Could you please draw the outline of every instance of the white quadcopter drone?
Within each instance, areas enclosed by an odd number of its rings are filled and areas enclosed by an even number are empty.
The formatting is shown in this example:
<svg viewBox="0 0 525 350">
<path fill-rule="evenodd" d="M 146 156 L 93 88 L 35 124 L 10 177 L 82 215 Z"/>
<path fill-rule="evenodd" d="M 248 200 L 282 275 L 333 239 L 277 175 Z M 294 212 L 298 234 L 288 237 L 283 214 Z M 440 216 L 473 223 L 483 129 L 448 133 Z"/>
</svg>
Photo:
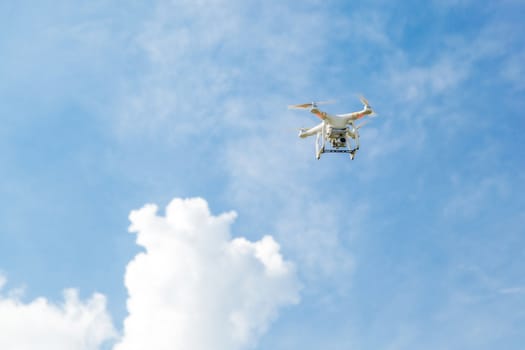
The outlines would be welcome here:
<svg viewBox="0 0 525 350">
<path fill-rule="evenodd" d="M 359 134 L 358 130 L 366 123 L 366 121 L 356 126 L 354 122 L 368 115 L 373 115 L 374 113 L 368 102 L 363 96 L 359 98 L 365 107 L 360 111 L 344 114 L 331 115 L 318 109 L 317 106 L 322 104 L 333 103 L 330 101 L 314 102 L 289 106 L 288 109 L 307 109 L 323 121 L 319 124 L 309 129 L 301 128 L 298 137 L 305 138 L 316 134 L 316 158 L 320 159 L 322 153 L 349 153 L 352 160 L 355 158 L 356 153 L 359 148 Z M 331 148 L 326 148 L 327 141 L 331 146 Z M 350 140 L 353 140 L 355 145 L 352 147 Z"/>
</svg>

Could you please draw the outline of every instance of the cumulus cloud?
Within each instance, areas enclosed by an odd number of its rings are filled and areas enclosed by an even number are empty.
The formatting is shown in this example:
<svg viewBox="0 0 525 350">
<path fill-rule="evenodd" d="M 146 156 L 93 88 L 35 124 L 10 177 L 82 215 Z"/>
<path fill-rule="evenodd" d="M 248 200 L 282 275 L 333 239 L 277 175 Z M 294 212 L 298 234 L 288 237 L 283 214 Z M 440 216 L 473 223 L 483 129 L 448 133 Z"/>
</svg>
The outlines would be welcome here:
<svg viewBox="0 0 525 350">
<path fill-rule="evenodd" d="M 280 307 L 298 302 L 299 285 L 293 265 L 281 256 L 277 242 L 270 235 L 254 243 L 242 238 L 231 239 L 230 226 L 237 215 L 231 211 L 217 216 L 211 215 L 206 200 L 196 199 L 175 199 L 167 206 L 165 216 L 158 216 L 156 205 L 149 205 L 130 213 L 130 232 L 137 232 L 137 243 L 145 249 L 132 260 L 127 267 L 125 282 L 129 295 L 127 303 L 129 314 L 124 323 L 124 335 L 114 350 L 145 349 L 245 349 L 254 345 L 258 337 L 266 331 L 271 321 L 275 319 Z"/>
<path fill-rule="evenodd" d="M 106 298 L 100 294 L 94 294 L 88 301 L 80 301 L 77 290 L 69 289 L 64 291 L 64 303 L 55 305 L 44 298 L 38 298 L 28 303 L 24 303 L 16 296 L 17 292 L 4 294 L 2 290 L 6 282 L 6 278 L 0 274 L 0 348 L 17 350 L 50 349 L 64 350 L 77 349 L 81 350 L 98 349 L 107 341 L 115 338 L 116 334 L 111 320 L 106 310 Z"/>
</svg>

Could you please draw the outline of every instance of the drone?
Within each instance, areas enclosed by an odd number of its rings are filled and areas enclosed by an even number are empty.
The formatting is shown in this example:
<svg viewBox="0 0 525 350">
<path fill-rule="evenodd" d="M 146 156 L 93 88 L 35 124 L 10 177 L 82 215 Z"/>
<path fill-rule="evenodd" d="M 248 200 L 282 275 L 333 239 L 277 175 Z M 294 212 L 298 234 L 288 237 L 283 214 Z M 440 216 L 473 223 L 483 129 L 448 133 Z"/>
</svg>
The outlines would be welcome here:
<svg viewBox="0 0 525 350">
<path fill-rule="evenodd" d="M 355 157 L 356 153 L 359 149 L 359 129 L 367 123 L 367 120 L 356 126 L 355 121 L 375 114 L 366 98 L 361 95 L 360 100 L 364 106 L 362 110 L 355 112 L 344 114 L 331 115 L 318 109 L 318 105 L 333 103 L 333 101 L 322 101 L 288 106 L 289 109 L 309 109 L 311 113 L 317 116 L 323 122 L 311 128 L 301 128 L 298 137 L 305 138 L 311 136 L 316 135 L 316 158 L 320 159 L 322 153 L 348 153 L 353 161 Z M 328 143 L 331 147 L 325 147 Z"/>
</svg>

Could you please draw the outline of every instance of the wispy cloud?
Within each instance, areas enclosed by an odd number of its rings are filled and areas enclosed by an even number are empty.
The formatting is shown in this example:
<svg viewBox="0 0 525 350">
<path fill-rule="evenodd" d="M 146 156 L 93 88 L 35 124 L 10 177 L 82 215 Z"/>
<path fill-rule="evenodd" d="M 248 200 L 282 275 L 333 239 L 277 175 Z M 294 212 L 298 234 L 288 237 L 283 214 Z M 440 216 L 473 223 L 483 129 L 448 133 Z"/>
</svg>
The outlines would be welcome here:
<svg viewBox="0 0 525 350">
<path fill-rule="evenodd" d="M 514 295 L 525 294 L 525 287 L 521 286 L 519 287 L 511 287 L 503 288 L 499 290 L 500 293 L 506 295 Z"/>
<path fill-rule="evenodd" d="M 278 87 L 278 91 L 303 86 L 304 77 L 311 73 L 313 66 L 305 62 L 318 61 L 318 56 L 311 53 L 321 50 L 323 44 L 316 30 L 323 30 L 322 16 L 306 10 L 313 5 L 303 4 L 304 10 L 293 9 L 287 4 L 278 4 L 255 6 L 238 1 L 192 2 L 177 2 L 159 1 L 153 16 L 144 24 L 144 30 L 136 38 L 137 48 L 143 52 L 148 64 L 145 75 L 125 89 L 119 104 L 117 129 L 120 133 L 129 134 L 138 130 L 157 134 L 167 130 L 172 137 L 190 137 L 201 130 L 204 125 L 212 125 L 216 129 L 238 126 L 236 118 L 231 117 L 231 107 L 243 103 L 245 108 L 251 114 L 242 116 L 254 120 L 260 119 L 264 112 L 256 110 L 268 100 L 267 94 L 259 94 L 272 86 Z"/>
<path fill-rule="evenodd" d="M 443 213 L 446 217 L 457 218 L 474 218 L 478 216 L 481 210 L 486 210 L 510 193 L 508 182 L 505 178 L 501 177 L 495 178 L 488 178 L 473 182 L 467 183 L 463 183 L 455 189 L 457 190 L 452 197 L 443 207 Z"/>
<path fill-rule="evenodd" d="M 501 69 L 501 76 L 515 86 L 516 89 L 523 90 L 525 87 L 525 64 L 522 62 L 525 62 L 525 47 L 523 51 L 509 54 L 504 63 Z"/>
</svg>

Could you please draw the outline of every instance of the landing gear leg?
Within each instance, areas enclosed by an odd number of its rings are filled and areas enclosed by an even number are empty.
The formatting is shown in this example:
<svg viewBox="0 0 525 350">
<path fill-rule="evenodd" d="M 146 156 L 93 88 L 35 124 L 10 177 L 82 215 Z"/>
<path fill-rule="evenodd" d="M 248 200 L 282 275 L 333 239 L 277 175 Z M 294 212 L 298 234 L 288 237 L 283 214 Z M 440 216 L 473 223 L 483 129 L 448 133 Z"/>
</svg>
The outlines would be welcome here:
<svg viewBox="0 0 525 350">
<path fill-rule="evenodd" d="M 320 159 L 322 153 L 324 153 L 325 145 L 325 140 L 322 134 L 320 133 L 317 134 L 316 145 L 316 159 Z"/>
<path fill-rule="evenodd" d="M 319 161 L 320 158 L 322 153 L 324 153 L 324 147 L 325 146 L 321 147 L 318 151 L 316 155 L 316 157 Z"/>
<path fill-rule="evenodd" d="M 356 130 L 354 136 L 356 137 L 351 137 L 354 139 L 356 146 L 355 148 L 351 149 L 350 148 L 350 141 L 348 146 L 350 150 L 350 156 L 351 160 L 354 160 L 356 154 L 359 149 L 359 135 Z M 351 136 L 350 134 L 349 136 Z"/>
</svg>

